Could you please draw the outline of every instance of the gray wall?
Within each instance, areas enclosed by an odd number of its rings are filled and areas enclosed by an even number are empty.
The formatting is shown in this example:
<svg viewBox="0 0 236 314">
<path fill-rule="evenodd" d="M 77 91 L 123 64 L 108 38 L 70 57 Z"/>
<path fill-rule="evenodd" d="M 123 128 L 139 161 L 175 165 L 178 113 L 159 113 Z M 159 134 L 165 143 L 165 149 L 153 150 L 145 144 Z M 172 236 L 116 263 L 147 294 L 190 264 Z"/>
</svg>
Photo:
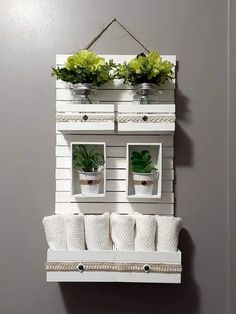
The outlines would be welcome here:
<svg viewBox="0 0 236 314">
<path fill-rule="evenodd" d="M 230 305 L 232 314 L 236 306 L 233 301 L 229 303 L 229 288 L 235 289 L 235 255 L 233 242 L 236 219 L 234 211 L 235 195 L 233 188 L 235 182 L 234 161 L 235 143 L 234 139 L 236 114 L 233 104 L 235 93 L 235 62 L 233 58 L 231 105 L 227 94 L 228 35 L 228 0 L 149 0 L 145 1 L 83 0 L 38 1 L 34 0 L 1 0 L 1 45 L 0 54 L 1 96 L 0 133 L 1 137 L 0 170 L 0 202 L 1 206 L 0 233 L 0 313 L 7 314 L 121 313 L 204 314 L 226 314 Z M 177 201 L 176 214 L 184 218 L 185 228 L 181 234 L 180 245 L 183 254 L 184 272 L 182 285 L 106 284 L 46 284 L 44 266 L 47 248 L 40 219 L 45 215 L 52 214 L 54 205 L 55 81 L 50 78 L 50 67 L 55 64 L 55 54 L 72 52 L 85 46 L 92 37 L 115 15 L 151 49 L 159 49 L 162 54 L 176 54 L 179 62 L 177 101 L 178 125 L 176 135 L 176 164 L 177 176 L 176 197 Z M 94 48 L 97 53 L 115 54 L 138 53 L 141 49 L 115 24 Z M 227 190 L 229 171 L 232 188 Z M 229 157 L 227 153 L 227 143 L 231 144 Z M 231 20 L 236 13 L 234 3 Z M 235 46 L 230 51 L 235 54 Z"/>
</svg>

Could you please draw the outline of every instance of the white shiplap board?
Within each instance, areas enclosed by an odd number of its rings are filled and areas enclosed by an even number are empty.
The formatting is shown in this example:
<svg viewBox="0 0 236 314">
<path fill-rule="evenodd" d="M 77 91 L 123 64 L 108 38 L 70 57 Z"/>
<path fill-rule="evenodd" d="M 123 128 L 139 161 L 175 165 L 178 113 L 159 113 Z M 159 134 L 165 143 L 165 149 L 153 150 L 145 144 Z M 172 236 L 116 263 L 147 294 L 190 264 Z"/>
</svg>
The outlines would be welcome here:
<svg viewBox="0 0 236 314">
<path fill-rule="evenodd" d="M 111 132 L 111 134 L 103 134 L 94 130 L 94 133 L 76 132 L 73 134 L 56 132 L 56 170 L 55 175 L 56 183 L 55 206 L 55 212 L 59 214 L 66 213 L 75 213 L 79 212 L 88 213 L 101 213 L 105 211 L 116 211 L 120 213 L 130 213 L 136 211 L 152 214 L 163 214 L 172 215 L 174 208 L 174 194 L 173 190 L 174 174 L 174 160 L 173 135 L 169 134 L 142 134 L 135 135 L 135 132 L 131 134 Z M 146 198 L 148 199 L 128 199 L 126 193 L 126 147 L 127 143 L 158 143 L 162 143 L 163 150 L 162 171 L 162 197 L 159 199 Z M 71 142 L 105 142 L 107 158 L 106 163 L 106 175 L 107 179 L 106 190 L 106 194 L 104 198 L 81 198 L 73 197 L 70 190 L 71 184 Z M 99 98 L 101 105 L 98 106 L 98 111 L 107 104 L 121 105 L 130 105 L 133 97 L 133 92 L 131 87 L 123 84 L 118 80 L 113 83 L 108 83 L 99 89 Z M 57 80 L 56 87 L 56 105 L 58 111 L 66 105 L 71 104 L 72 98 L 72 90 L 70 85 Z M 164 105 L 170 106 L 175 110 L 174 99 L 175 81 L 164 85 L 160 88 L 159 95 L 159 102 Z M 109 56 L 105 55 L 105 59 L 112 59 L 117 63 L 128 61 L 135 56 L 129 55 L 119 56 L 115 55 Z M 69 55 L 57 55 L 57 66 L 62 66 Z M 161 56 L 175 64 L 176 64 L 176 56 Z"/>
</svg>

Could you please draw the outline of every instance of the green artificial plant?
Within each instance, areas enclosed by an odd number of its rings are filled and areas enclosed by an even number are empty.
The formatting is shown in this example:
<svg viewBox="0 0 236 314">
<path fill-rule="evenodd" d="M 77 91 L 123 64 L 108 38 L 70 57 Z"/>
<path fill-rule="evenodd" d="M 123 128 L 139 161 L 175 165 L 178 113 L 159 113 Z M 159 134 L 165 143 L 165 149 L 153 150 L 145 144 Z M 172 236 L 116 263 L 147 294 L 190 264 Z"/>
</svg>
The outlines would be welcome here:
<svg viewBox="0 0 236 314">
<path fill-rule="evenodd" d="M 126 62 L 117 66 L 116 74 L 116 78 L 121 79 L 127 84 L 134 85 L 145 83 L 152 83 L 157 85 L 161 85 L 167 81 L 171 81 L 174 77 L 174 73 L 173 70 L 174 64 L 173 64 L 167 60 L 163 61 L 158 51 L 153 51 L 146 55 L 142 53 L 138 55 L 128 63 Z"/>
<path fill-rule="evenodd" d="M 69 83 L 73 84 L 83 83 L 87 83 L 91 84 L 95 86 L 100 86 L 105 83 L 112 80 L 114 75 L 113 74 L 115 65 L 111 59 L 107 63 L 104 58 L 99 56 L 93 52 L 86 50 L 82 50 L 73 55 L 68 57 L 64 67 L 60 68 L 52 68 L 52 76 L 56 76 L 56 78 Z"/>
<path fill-rule="evenodd" d="M 149 151 L 145 150 L 144 150 L 140 152 L 136 151 L 133 151 L 131 156 L 131 160 L 132 168 L 133 172 L 138 173 L 150 173 L 154 170 L 156 170 L 156 169 L 153 165 L 153 163 Z"/>
<path fill-rule="evenodd" d="M 85 145 L 74 145 L 73 148 L 73 165 L 76 170 L 86 172 L 96 172 L 98 171 L 100 166 L 103 166 L 105 162 L 104 160 L 104 156 L 101 150 L 97 148 L 91 148 L 89 151 Z"/>
</svg>

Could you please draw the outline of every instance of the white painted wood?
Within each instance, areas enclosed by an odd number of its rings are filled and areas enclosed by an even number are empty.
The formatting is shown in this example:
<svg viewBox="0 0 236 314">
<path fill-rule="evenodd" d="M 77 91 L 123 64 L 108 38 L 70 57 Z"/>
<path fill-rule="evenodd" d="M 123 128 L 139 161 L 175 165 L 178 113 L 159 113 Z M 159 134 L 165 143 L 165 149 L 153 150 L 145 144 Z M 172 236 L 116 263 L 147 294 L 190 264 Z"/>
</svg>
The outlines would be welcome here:
<svg viewBox="0 0 236 314">
<path fill-rule="evenodd" d="M 58 122 L 56 125 L 56 130 L 63 133 L 80 132 L 86 132 L 90 131 L 98 132 L 96 131 L 108 132 L 113 131 L 115 126 L 113 121 L 106 122 L 102 121 L 104 122 L 81 122 L 83 123 L 75 122 Z"/>
<path fill-rule="evenodd" d="M 69 261 L 74 262 L 85 262 L 83 261 L 92 262 L 132 262 L 149 263 L 154 262 L 156 263 L 181 264 L 181 251 L 171 253 L 159 252 L 135 252 L 137 251 L 130 252 L 108 251 L 54 251 L 48 250 L 47 259 L 48 262 L 60 261 L 63 262 Z M 141 273 L 130 273 L 108 272 L 86 272 L 81 273 L 76 271 L 72 272 L 47 272 L 47 281 L 56 282 L 64 282 L 68 281 L 81 282 L 85 281 L 94 282 L 135 282 L 170 283 L 181 283 L 181 273 L 174 274 L 160 273 L 149 273 L 145 274 Z"/>
<path fill-rule="evenodd" d="M 133 90 L 133 88 L 131 85 L 125 84 L 122 83 L 122 80 L 116 79 L 114 81 L 108 82 L 103 85 L 100 87 L 98 87 L 98 90 L 102 90 L 125 89 L 129 89 Z M 167 82 L 158 87 L 158 89 L 162 90 L 175 89 L 175 84 L 176 82 L 174 78 L 173 81 L 169 82 Z M 59 89 L 69 89 L 73 87 L 72 84 L 64 82 L 60 80 L 56 80 L 56 88 Z M 62 67 L 62 65 L 58 66 L 61 67 Z"/>
<path fill-rule="evenodd" d="M 82 137 L 82 140 L 88 142 L 93 141 L 97 142 L 102 141 L 106 142 L 107 147 L 108 146 L 126 146 L 127 142 L 133 142 L 131 143 L 140 142 L 147 142 L 152 143 L 161 142 L 163 146 L 173 146 L 173 135 L 157 135 L 159 134 L 151 135 L 145 135 L 139 134 L 138 136 L 127 134 L 123 135 L 117 134 L 101 135 L 89 134 L 77 135 L 65 134 L 67 135 L 57 134 L 57 136 L 56 140 L 57 146 L 69 146 L 71 142 L 80 141 Z"/>
<path fill-rule="evenodd" d="M 167 133 L 173 133 L 175 130 L 175 124 L 173 123 L 129 123 L 119 123 L 118 128 L 118 132 L 148 132 L 152 131 L 160 133 L 164 132 Z"/>
<path fill-rule="evenodd" d="M 105 113 L 114 113 L 114 105 L 112 104 L 105 104 L 101 106 L 101 104 L 88 104 L 84 105 L 78 104 L 70 104 L 62 102 L 58 102 L 56 106 L 56 109 L 58 113 L 64 112 L 83 113 L 100 113 L 98 114 Z"/>
<path fill-rule="evenodd" d="M 111 250 L 91 251 L 87 250 L 69 251 L 52 250 L 48 249 L 47 254 L 47 262 L 60 261 L 81 261 L 81 262 L 85 261 L 89 262 L 95 261 L 99 261 L 103 262 L 108 261 L 126 262 L 130 261 L 131 262 L 147 262 L 164 263 L 177 264 L 181 264 L 181 253 L 179 250 L 176 252 L 161 252 L 155 251 L 151 252 L 131 251 L 115 251 Z"/>
<path fill-rule="evenodd" d="M 117 170 L 115 169 L 107 169 L 106 171 L 106 175 L 107 179 L 113 180 L 117 179 L 121 180 L 125 180 L 126 178 L 126 170 L 122 169 Z M 70 169 L 68 168 L 66 169 L 56 169 L 56 179 L 70 179 L 71 177 Z M 165 180 L 174 180 L 174 170 L 170 169 L 171 170 L 163 170 L 162 173 L 162 179 Z"/>
<path fill-rule="evenodd" d="M 135 91 L 126 89 L 122 90 L 118 90 L 116 89 L 114 90 L 100 90 L 98 91 L 98 95 L 99 101 L 106 101 L 111 103 L 122 102 L 132 102 L 134 97 L 134 92 Z M 71 102 L 73 99 L 73 93 L 71 89 L 56 89 L 56 93 L 57 105 L 59 104 L 59 101 L 66 101 Z M 174 90 L 159 90 L 158 95 L 158 102 L 161 103 L 174 103 Z M 152 99 L 155 101 L 156 97 Z"/>
<path fill-rule="evenodd" d="M 122 157 L 112 158 L 114 157 L 108 157 L 106 163 L 107 170 L 108 169 L 112 169 L 116 168 L 121 169 L 126 169 L 126 159 Z M 164 157 L 166 158 L 163 158 L 163 169 L 173 169 L 173 158 L 168 157 Z M 67 153 L 66 150 L 60 149 L 62 147 L 58 146 L 57 145 L 56 154 L 57 156 L 62 157 L 67 157 Z"/>
<path fill-rule="evenodd" d="M 121 169 L 125 169 L 126 167 L 126 159 L 121 157 L 122 158 L 107 158 L 107 168 L 110 169 L 110 168 L 112 169 L 116 168 Z M 173 159 L 171 158 L 163 158 L 162 167 L 164 169 L 173 169 Z"/>
<path fill-rule="evenodd" d="M 145 214 L 173 215 L 174 211 L 174 204 L 168 204 L 146 203 L 100 203 L 96 202 L 94 203 L 55 203 L 55 214 L 61 214 L 80 213 L 88 214 L 103 213 L 107 211 L 109 212 L 126 213 L 130 214 L 138 211 L 139 212 Z"/>
<path fill-rule="evenodd" d="M 148 283 L 169 283 L 177 284 L 181 283 L 181 274 L 174 274 L 152 273 L 147 274 L 137 273 L 138 274 L 130 273 L 123 273 L 103 272 L 80 273 L 78 272 L 47 272 L 47 282 L 113 282 Z"/>
<path fill-rule="evenodd" d="M 118 113 L 132 113 L 130 114 L 139 113 L 175 113 L 175 104 L 167 104 L 163 105 L 159 104 L 138 105 L 137 104 L 135 105 L 131 104 L 127 105 L 119 104 L 118 107 Z"/>
<path fill-rule="evenodd" d="M 117 158 L 126 158 L 126 147 L 124 146 L 107 146 L 106 149 L 106 153 L 108 158 L 112 158 L 110 157 Z M 70 157 L 71 152 L 70 151 L 70 146 L 57 146 L 56 149 L 56 156 L 59 157 Z M 174 155 L 174 151 L 173 147 L 163 147 L 163 157 L 166 158 L 172 158 Z M 140 140 L 139 144 L 142 143 L 144 144 L 149 142 L 141 142 Z M 150 143 L 151 144 L 156 142 L 151 142 Z M 90 142 L 87 142 L 87 143 L 91 143 Z M 129 140 L 129 138 L 126 139 Z M 94 143 L 95 142 L 91 142 L 92 143 Z"/>
<path fill-rule="evenodd" d="M 115 192 L 113 191 L 121 192 L 125 192 L 126 190 L 126 180 L 107 180 L 106 189 L 107 192 Z M 64 180 L 60 179 L 62 180 L 56 180 L 56 192 L 70 192 L 71 188 L 71 185 L 70 180 Z M 162 191 L 165 192 L 173 192 L 173 182 L 169 180 L 170 181 L 163 181 L 162 184 Z"/>
<path fill-rule="evenodd" d="M 156 195 L 150 196 L 131 198 L 130 196 L 128 199 L 126 192 L 106 192 L 106 195 L 100 195 L 100 197 L 103 196 L 103 198 L 101 201 L 105 203 L 118 202 L 124 203 L 129 202 L 135 202 L 139 201 L 141 203 L 151 203 L 156 202 L 154 203 L 169 204 L 174 203 L 174 194 L 172 193 L 166 193 L 158 194 L 158 198 L 156 198 L 157 196 Z M 81 202 L 79 203 L 86 202 L 94 202 L 94 198 L 99 197 L 99 195 L 95 196 L 91 196 L 91 197 L 87 195 L 86 196 L 73 194 L 72 197 L 70 192 L 56 192 L 56 202 L 58 203 L 63 202 L 61 203 L 70 202 Z"/>
</svg>

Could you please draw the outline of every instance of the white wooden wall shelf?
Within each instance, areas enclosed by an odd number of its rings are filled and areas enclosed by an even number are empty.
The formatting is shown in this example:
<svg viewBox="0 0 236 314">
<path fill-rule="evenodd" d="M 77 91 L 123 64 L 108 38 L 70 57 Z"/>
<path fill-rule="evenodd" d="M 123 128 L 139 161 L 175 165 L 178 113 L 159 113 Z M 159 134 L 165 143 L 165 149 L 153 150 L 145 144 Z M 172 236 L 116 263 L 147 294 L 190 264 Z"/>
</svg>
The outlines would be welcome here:
<svg viewBox="0 0 236 314">
<path fill-rule="evenodd" d="M 118 125 L 118 132 L 156 132 L 160 133 L 169 132 L 169 133 L 174 132 L 175 128 L 175 104 L 166 104 L 162 105 L 158 104 L 146 105 L 127 105 L 119 104 L 118 107 L 118 113 L 117 117 Z"/>
<path fill-rule="evenodd" d="M 56 81 L 56 100 L 57 116 L 56 139 L 56 167 L 55 176 L 56 180 L 55 209 L 56 214 L 82 213 L 87 214 L 97 214 L 106 212 L 131 213 L 136 211 L 148 214 L 174 215 L 174 143 L 173 136 L 175 128 L 175 81 L 160 86 L 159 91 L 158 104 L 146 105 L 132 105 L 134 92 L 132 87 L 122 84 L 118 79 L 113 82 L 103 85 L 98 91 L 99 104 L 85 105 L 72 104 L 73 95 L 71 85 L 60 81 Z M 166 253 L 158 252 L 81 251 L 53 251 L 49 250 L 47 258 L 47 281 L 98 281 L 181 283 L 181 252 Z M 96 142 L 105 143 L 106 156 L 104 189 L 98 197 L 83 197 L 75 187 L 77 185 L 74 170 L 72 172 L 71 143 L 84 143 L 91 144 Z M 157 157 L 155 161 L 161 175 L 155 190 L 155 194 L 144 198 L 135 197 L 131 188 L 127 183 L 129 168 L 127 164 L 127 143 L 134 145 L 152 145 Z M 113 59 L 116 64 L 130 61 L 135 55 L 104 55 L 105 60 Z M 128 271 L 114 271 L 113 267 L 117 267 L 117 262 L 121 268 L 138 263 L 138 272 Z M 56 65 L 60 67 L 65 63 L 68 55 L 57 55 Z M 89 267 L 98 267 L 97 263 L 109 263 L 110 271 L 104 271 L 103 266 L 99 264 L 99 270 L 89 271 Z M 145 264 L 153 264 L 155 271 L 145 272 L 144 268 Z M 161 56 L 176 65 L 176 56 Z M 85 271 L 80 272 L 78 268 L 80 263 L 85 264 Z M 64 264 L 68 270 L 63 270 Z M 84 119 L 85 114 L 88 118 Z"/>
<path fill-rule="evenodd" d="M 162 144 L 160 143 L 127 143 L 126 155 L 127 169 L 126 190 L 128 199 L 130 200 L 135 199 L 145 199 L 149 198 L 150 199 L 161 198 L 162 182 Z M 136 195 L 134 191 L 133 177 L 132 174 L 131 156 L 133 151 L 141 151 L 144 150 L 148 150 L 152 158 L 153 164 L 153 165 L 158 171 L 158 175 L 156 176 L 155 177 L 153 189 L 153 194 L 151 195 Z"/>
<path fill-rule="evenodd" d="M 72 104 L 61 102 L 57 104 L 57 131 L 64 132 L 62 133 L 89 132 L 91 131 L 94 132 L 100 131 L 105 132 L 114 131 L 115 125 L 115 120 L 114 105 L 110 104 L 103 105 L 99 104 L 86 105 Z"/>
<path fill-rule="evenodd" d="M 71 142 L 70 153 L 71 154 L 70 158 L 71 176 L 71 202 L 78 202 L 78 200 L 82 198 L 86 198 L 87 203 L 90 200 L 94 201 L 94 198 L 101 198 L 105 197 L 106 185 L 106 143 L 102 142 Z M 78 145 L 85 145 L 87 149 L 98 148 L 103 154 L 105 163 L 103 168 L 101 172 L 102 172 L 101 182 L 99 186 L 99 194 L 95 195 L 90 195 L 82 194 L 78 171 L 75 170 L 73 164 L 73 160 L 72 156 L 73 152 L 73 147 Z"/>
<path fill-rule="evenodd" d="M 153 283 L 157 282 L 162 283 L 181 283 L 181 273 L 182 269 L 181 264 L 181 252 L 141 252 L 131 251 L 127 252 L 123 251 L 56 251 L 48 250 L 46 267 L 47 273 L 47 281 L 52 282 L 137 282 L 142 282 Z"/>
</svg>

